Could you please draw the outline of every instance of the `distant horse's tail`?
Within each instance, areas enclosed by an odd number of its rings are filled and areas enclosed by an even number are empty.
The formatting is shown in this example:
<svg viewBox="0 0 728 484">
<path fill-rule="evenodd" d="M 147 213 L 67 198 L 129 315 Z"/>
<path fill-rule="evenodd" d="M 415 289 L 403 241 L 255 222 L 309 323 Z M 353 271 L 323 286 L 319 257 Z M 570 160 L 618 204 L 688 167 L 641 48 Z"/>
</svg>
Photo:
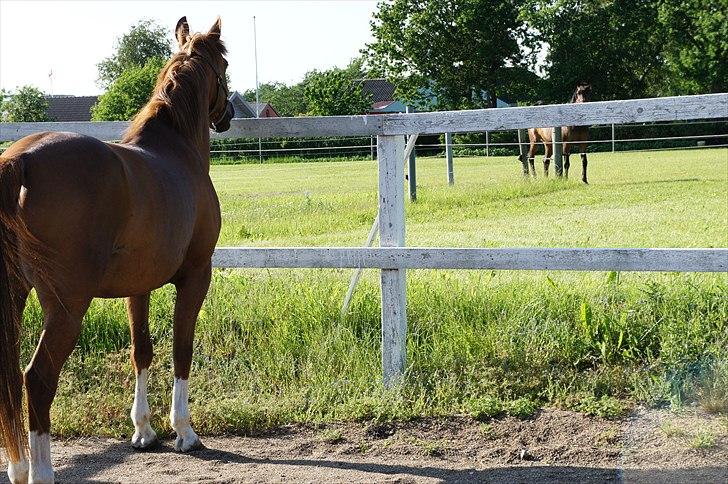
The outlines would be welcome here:
<svg viewBox="0 0 728 484">
<path fill-rule="evenodd" d="M 27 448 L 27 440 L 23 414 L 22 396 L 23 382 L 20 366 L 20 334 L 22 318 L 22 311 L 18 302 L 18 286 L 20 274 L 18 232 L 27 232 L 24 224 L 19 221 L 17 214 L 18 200 L 21 187 L 21 163 L 19 159 L 8 159 L 0 157 L 0 441 L 4 446 L 11 461 L 16 462 L 21 458 L 21 449 Z"/>
</svg>

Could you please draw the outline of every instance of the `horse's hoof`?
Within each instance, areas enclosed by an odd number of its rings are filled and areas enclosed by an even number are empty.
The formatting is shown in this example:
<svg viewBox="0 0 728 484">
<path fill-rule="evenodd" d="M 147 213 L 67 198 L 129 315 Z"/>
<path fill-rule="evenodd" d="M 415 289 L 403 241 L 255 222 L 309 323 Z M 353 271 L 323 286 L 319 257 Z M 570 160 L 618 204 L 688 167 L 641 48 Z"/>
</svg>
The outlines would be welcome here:
<svg viewBox="0 0 728 484">
<path fill-rule="evenodd" d="M 55 482 L 53 469 L 49 466 L 40 466 L 40 468 L 35 467 L 30 469 L 29 484 L 52 484 Z"/>
<path fill-rule="evenodd" d="M 588 181 L 586 180 L 582 180 L 585 185 L 589 185 Z"/>
<path fill-rule="evenodd" d="M 8 472 L 7 472 L 9 480 L 12 484 L 28 484 L 29 468 L 29 464 L 27 460 L 22 460 L 19 462 L 14 463 L 10 461 L 8 467 Z"/>
<path fill-rule="evenodd" d="M 160 442 L 156 434 L 152 431 L 151 435 L 143 436 L 139 433 L 135 433 L 131 441 L 131 444 L 134 450 L 140 451 L 144 451 L 151 450 L 159 446 Z"/>
<path fill-rule="evenodd" d="M 192 436 L 187 438 L 177 437 L 175 443 L 175 450 L 178 452 L 188 452 L 198 450 L 203 448 L 203 444 L 199 438 L 196 434 L 192 433 Z"/>
</svg>

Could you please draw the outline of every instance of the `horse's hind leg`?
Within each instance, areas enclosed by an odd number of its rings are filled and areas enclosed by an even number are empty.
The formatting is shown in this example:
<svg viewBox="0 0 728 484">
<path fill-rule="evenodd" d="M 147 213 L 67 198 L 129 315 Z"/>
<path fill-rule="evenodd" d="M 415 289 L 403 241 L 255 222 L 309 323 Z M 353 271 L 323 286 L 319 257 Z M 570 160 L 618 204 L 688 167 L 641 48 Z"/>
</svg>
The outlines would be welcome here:
<svg viewBox="0 0 728 484">
<path fill-rule="evenodd" d="M 185 273 L 181 279 L 175 282 L 177 289 L 177 300 L 175 305 L 173 358 L 174 362 L 174 377 L 173 398 L 170 415 L 171 425 L 177 434 L 175 445 L 175 450 L 185 452 L 199 448 L 202 444 L 190 424 L 190 418 L 188 406 L 189 394 L 188 382 L 192 357 L 194 333 L 197 318 L 210 284 L 211 274 L 211 267 L 209 263 L 204 269 Z"/>
<path fill-rule="evenodd" d="M 25 372 L 25 385 L 27 390 L 30 434 L 30 483 L 52 483 L 54 479 L 50 450 L 50 418 L 49 411 L 57 389 L 59 376 L 63 365 L 75 346 L 80 333 L 81 321 L 92 299 L 86 297 L 75 299 L 65 298 L 61 301 L 57 296 L 39 292 L 39 297 L 44 313 L 44 327 L 39 343 L 31 361 Z"/>
<path fill-rule="evenodd" d="M 8 473 L 9 481 L 13 484 L 23 484 L 28 482 L 29 463 L 25 453 L 25 449 L 21 447 L 19 450 L 20 456 L 20 460 L 17 462 L 8 461 Z M 16 311 L 22 314 L 26 304 L 30 289 L 25 283 L 21 283 L 16 286 L 19 290 L 15 291 L 16 297 L 14 303 L 16 306 Z"/>
<path fill-rule="evenodd" d="M 570 147 L 568 143 L 565 143 L 563 148 L 564 164 L 563 163 L 564 175 L 565 179 L 568 179 L 569 170 L 570 166 Z"/>
<path fill-rule="evenodd" d="M 581 149 L 582 171 L 582 179 L 583 183 L 588 184 L 587 175 L 587 165 L 588 163 L 586 151 L 586 145 L 582 143 Z"/>
<path fill-rule="evenodd" d="M 147 398 L 148 370 L 151 364 L 153 353 L 148 320 L 150 294 L 127 298 L 127 310 L 131 328 L 132 344 L 132 361 L 135 371 L 136 380 L 134 400 L 131 412 L 131 417 L 135 430 L 131 443 L 133 448 L 141 450 L 152 448 L 158 444 L 157 436 L 150 424 L 151 415 Z"/>
</svg>

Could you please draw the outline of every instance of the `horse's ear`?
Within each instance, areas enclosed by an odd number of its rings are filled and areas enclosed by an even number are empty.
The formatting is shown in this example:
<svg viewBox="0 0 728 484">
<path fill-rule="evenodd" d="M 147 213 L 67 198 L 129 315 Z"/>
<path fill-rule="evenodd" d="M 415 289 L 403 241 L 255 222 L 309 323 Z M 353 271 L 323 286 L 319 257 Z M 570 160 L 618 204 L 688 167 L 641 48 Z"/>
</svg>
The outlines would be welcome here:
<svg viewBox="0 0 728 484">
<path fill-rule="evenodd" d="M 186 44 L 190 37 L 189 32 L 189 26 L 187 22 L 186 16 L 184 16 L 178 20 L 175 30 L 175 35 L 181 50 L 185 43 Z"/>
<path fill-rule="evenodd" d="M 221 34 L 221 20 L 219 16 L 218 16 L 215 22 L 208 32 L 208 35 L 214 35 L 219 37 Z"/>
</svg>

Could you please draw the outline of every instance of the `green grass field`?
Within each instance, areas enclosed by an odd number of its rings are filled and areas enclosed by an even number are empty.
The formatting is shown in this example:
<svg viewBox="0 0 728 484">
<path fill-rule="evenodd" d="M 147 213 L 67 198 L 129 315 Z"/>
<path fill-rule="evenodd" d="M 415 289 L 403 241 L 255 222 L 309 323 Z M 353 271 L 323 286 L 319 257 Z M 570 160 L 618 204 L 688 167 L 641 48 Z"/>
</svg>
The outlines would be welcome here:
<svg viewBox="0 0 728 484">
<path fill-rule="evenodd" d="M 406 419 L 426 415 L 470 414 L 482 418 L 504 412 L 524 416 L 540 406 L 558 406 L 601 415 L 619 415 L 635 403 L 680 405 L 695 400 L 711 411 L 728 412 L 728 279 L 725 274 L 426 271 L 408 271 L 408 371 L 405 385 L 395 391 L 384 391 L 380 382 L 378 272 L 368 270 L 355 296 L 350 315 L 342 321 L 338 313 L 352 271 L 346 270 L 217 270 L 198 325 L 191 389 L 193 421 L 201 432 L 249 432 L 285 423 L 356 419 Z M 580 184 L 580 162 L 572 163 L 572 180 L 521 180 L 519 163 L 513 158 L 455 159 L 455 187 L 446 185 L 444 159 L 418 159 L 418 203 L 406 203 L 407 245 L 470 247 L 728 247 L 728 149 L 590 155 L 590 186 Z M 362 246 L 376 212 L 377 169 L 374 161 L 324 163 L 215 166 L 211 171 L 224 210 L 220 246 Z M 134 380 L 128 356 L 129 337 L 123 301 L 96 301 L 88 313 L 80 343 L 66 366 L 53 410 L 54 430 L 61 435 L 94 434 L 131 435 L 129 416 Z M 149 394 L 156 428 L 169 433 L 167 418 L 171 388 L 171 318 L 174 289 L 166 286 L 152 297 L 151 325 L 156 351 Z M 23 348 L 26 360 L 39 333 L 41 317 L 36 301 L 26 311 L 27 332 Z"/>
</svg>

